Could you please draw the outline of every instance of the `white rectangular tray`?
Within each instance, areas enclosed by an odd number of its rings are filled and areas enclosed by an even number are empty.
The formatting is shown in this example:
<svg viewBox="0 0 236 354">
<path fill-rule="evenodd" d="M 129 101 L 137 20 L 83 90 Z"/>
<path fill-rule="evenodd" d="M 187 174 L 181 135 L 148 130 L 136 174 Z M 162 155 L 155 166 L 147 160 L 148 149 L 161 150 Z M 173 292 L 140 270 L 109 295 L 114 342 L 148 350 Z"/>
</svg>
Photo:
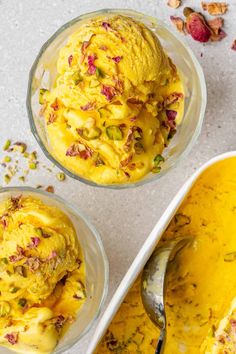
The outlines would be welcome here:
<svg viewBox="0 0 236 354">
<path fill-rule="evenodd" d="M 146 240 L 127 272 L 116 291 L 98 324 L 87 351 L 87 354 L 92 354 L 96 348 L 103 336 L 129 290 L 147 262 L 161 237 L 177 210 L 200 175 L 210 166 L 222 160 L 232 157 L 236 157 L 236 151 L 226 153 L 222 154 L 210 160 L 201 167 L 189 178 L 176 195 L 163 214 Z"/>
</svg>

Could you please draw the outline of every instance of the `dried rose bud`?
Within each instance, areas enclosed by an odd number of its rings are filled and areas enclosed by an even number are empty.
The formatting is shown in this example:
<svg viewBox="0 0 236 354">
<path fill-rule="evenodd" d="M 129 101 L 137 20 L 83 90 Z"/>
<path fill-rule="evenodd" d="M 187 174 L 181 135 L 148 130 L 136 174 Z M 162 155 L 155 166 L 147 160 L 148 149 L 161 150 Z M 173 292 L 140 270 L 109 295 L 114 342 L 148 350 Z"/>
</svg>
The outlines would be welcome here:
<svg viewBox="0 0 236 354">
<path fill-rule="evenodd" d="M 194 40 L 204 43 L 204 42 L 208 42 L 210 38 L 212 33 L 206 22 L 204 18 L 200 13 L 193 12 L 187 17 L 186 24 L 188 33 L 191 35 Z"/>
</svg>

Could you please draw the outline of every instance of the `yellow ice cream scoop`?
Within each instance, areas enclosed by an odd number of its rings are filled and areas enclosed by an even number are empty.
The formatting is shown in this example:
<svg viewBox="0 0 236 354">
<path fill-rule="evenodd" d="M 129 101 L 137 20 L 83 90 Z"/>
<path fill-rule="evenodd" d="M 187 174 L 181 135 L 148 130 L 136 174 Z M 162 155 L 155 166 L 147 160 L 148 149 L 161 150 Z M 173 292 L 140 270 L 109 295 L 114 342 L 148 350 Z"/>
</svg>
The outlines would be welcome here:
<svg viewBox="0 0 236 354">
<path fill-rule="evenodd" d="M 51 353 L 55 347 L 63 331 L 73 319 L 86 298 L 85 283 L 85 273 L 83 258 L 74 228 L 68 217 L 57 208 L 45 204 L 39 199 L 19 196 L 10 198 L 0 203 L 0 345 L 4 346 L 21 353 Z"/>
<path fill-rule="evenodd" d="M 39 101 L 42 106 L 41 113 L 45 118 L 46 130 L 52 155 L 66 168 L 76 174 L 99 184 L 118 184 L 134 182 L 142 178 L 150 172 L 159 173 L 163 161 L 162 152 L 176 131 L 177 124 L 181 121 L 184 107 L 184 97 L 182 84 L 175 66 L 165 53 L 156 35 L 141 23 L 135 21 L 129 17 L 118 15 L 111 16 L 100 16 L 83 23 L 78 30 L 69 37 L 67 43 L 60 51 L 57 63 L 57 69 L 58 75 L 53 88 L 49 91 L 42 87 L 39 96 Z"/>
</svg>

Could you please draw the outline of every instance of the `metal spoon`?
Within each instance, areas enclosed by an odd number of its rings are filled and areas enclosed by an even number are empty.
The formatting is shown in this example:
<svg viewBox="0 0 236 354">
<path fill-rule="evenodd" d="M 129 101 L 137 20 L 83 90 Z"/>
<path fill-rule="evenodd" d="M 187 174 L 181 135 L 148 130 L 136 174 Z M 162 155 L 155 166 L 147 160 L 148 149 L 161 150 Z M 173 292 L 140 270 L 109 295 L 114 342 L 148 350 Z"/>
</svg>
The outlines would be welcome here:
<svg viewBox="0 0 236 354">
<path fill-rule="evenodd" d="M 159 327 L 161 331 L 159 337 L 155 354 L 159 354 L 163 353 L 165 344 L 166 332 L 166 323 L 164 294 L 165 292 L 165 277 L 168 263 L 173 259 L 178 251 L 183 248 L 190 239 L 191 238 L 179 238 L 169 242 L 155 250 L 145 266 L 142 274 L 141 285 L 141 291 L 142 301 L 145 309 L 148 315 L 155 325 Z"/>
</svg>

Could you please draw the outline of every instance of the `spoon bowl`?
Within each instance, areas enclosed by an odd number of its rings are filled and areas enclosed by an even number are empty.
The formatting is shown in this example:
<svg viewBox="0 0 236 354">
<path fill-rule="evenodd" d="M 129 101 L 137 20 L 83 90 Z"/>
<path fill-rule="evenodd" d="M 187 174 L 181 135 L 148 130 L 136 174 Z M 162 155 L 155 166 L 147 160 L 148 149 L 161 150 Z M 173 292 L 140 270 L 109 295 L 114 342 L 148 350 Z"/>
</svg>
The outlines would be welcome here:
<svg viewBox="0 0 236 354">
<path fill-rule="evenodd" d="M 142 274 L 141 285 L 141 294 L 143 305 L 148 315 L 154 324 L 161 330 L 155 354 L 163 353 L 164 348 L 165 344 L 166 330 L 165 299 L 165 280 L 168 263 L 173 260 L 176 255 L 186 244 L 191 239 L 186 237 L 187 238 L 178 238 L 174 240 L 167 242 L 163 246 L 156 248 L 152 255 L 148 261 L 145 266 Z"/>
</svg>

